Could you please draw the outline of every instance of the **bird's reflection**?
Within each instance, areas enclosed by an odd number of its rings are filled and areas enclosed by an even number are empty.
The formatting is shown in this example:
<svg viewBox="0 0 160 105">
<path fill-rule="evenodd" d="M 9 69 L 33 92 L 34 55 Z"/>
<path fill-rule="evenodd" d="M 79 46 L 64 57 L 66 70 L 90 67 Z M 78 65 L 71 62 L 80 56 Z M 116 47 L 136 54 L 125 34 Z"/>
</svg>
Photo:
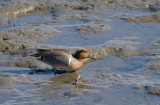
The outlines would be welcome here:
<svg viewBox="0 0 160 105">
<path fill-rule="evenodd" d="M 50 83 L 58 83 L 62 84 L 69 83 L 74 84 L 75 83 L 84 81 L 81 76 L 76 73 L 78 72 L 73 72 L 71 73 L 67 73 L 56 76 L 52 78 L 50 78 L 50 81 L 53 81 Z"/>
<path fill-rule="evenodd" d="M 77 72 L 72 72 L 74 73 L 63 74 L 54 76 L 47 81 L 46 82 L 44 81 L 38 82 L 34 84 L 34 85 L 39 88 L 35 89 L 34 93 L 37 93 L 41 99 L 48 100 L 57 100 L 66 98 L 70 98 L 77 97 L 82 94 L 85 94 L 90 88 L 90 87 L 86 85 L 84 79 L 81 79 L 83 78 L 79 76 Z"/>
<path fill-rule="evenodd" d="M 65 73 L 57 75 L 56 75 L 52 78 L 48 79 L 50 80 L 46 82 L 39 82 L 34 84 L 38 86 L 38 87 L 45 86 L 41 84 L 46 84 L 46 86 L 49 85 L 47 86 L 52 85 L 54 85 L 53 88 L 55 87 L 57 89 L 56 87 L 59 87 L 59 89 L 63 89 L 65 84 L 65 87 L 74 88 L 82 89 L 86 89 L 87 87 L 88 86 L 84 85 L 84 81 L 85 81 L 81 76 L 76 73 L 78 72 L 74 72 L 70 73 Z"/>
</svg>

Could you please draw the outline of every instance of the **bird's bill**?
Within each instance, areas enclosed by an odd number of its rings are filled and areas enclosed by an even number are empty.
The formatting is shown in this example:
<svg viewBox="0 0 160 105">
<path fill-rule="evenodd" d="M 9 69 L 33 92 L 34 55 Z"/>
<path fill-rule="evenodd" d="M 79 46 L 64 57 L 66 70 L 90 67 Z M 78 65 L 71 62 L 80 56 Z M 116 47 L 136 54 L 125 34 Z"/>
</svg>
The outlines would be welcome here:
<svg viewBox="0 0 160 105">
<path fill-rule="evenodd" d="M 95 58 L 90 55 L 87 57 L 94 60 L 97 60 Z"/>
</svg>

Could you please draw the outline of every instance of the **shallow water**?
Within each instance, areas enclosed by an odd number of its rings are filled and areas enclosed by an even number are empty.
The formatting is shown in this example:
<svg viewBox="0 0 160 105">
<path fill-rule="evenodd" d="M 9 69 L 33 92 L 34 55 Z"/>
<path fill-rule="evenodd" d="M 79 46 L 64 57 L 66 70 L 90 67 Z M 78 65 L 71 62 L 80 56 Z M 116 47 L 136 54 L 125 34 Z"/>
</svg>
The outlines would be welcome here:
<svg viewBox="0 0 160 105">
<path fill-rule="evenodd" d="M 34 25 L 39 24 L 45 22 L 47 18 L 51 18 L 49 13 L 40 11 L 36 12 L 34 12 L 22 15 L 23 16 L 19 16 L 15 17 L 9 21 L 7 21 L 9 22 L 3 25 L 0 25 L 0 28 L 4 29 L 3 28 L 13 27 L 26 25 L 30 24 Z"/>
<path fill-rule="evenodd" d="M 159 47 L 151 45 L 160 37 L 159 30 L 160 24 L 155 22 L 140 23 L 131 23 L 124 21 L 124 18 L 128 18 L 134 16 L 139 16 L 151 13 L 145 10 L 139 10 L 123 9 L 104 14 L 99 14 L 90 18 L 81 17 L 77 19 L 65 19 L 55 20 L 52 14 L 47 12 L 37 13 L 30 13 L 26 15 L 18 17 L 12 20 L 10 24 L 6 23 L 6 24 L 0 26 L 0 29 L 7 29 L 9 27 L 25 26 L 30 25 L 40 26 L 43 24 L 48 25 L 56 29 L 60 32 L 53 38 L 39 44 L 47 46 L 57 47 L 57 48 L 62 46 L 66 48 L 82 47 L 86 47 L 86 46 L 90 48 L 99 47 L 103 48 L 107 44 L 110 46 L 106 48 L 116 48 L 119 44 L 122 50 L 129 45 L 134 48 L 136 47 L 136 51 L 147 50 L 148 52 L 137 54 L 130 55 L 126 53 L 130 51 L 130 49 L 123 53 L 120 52 L 116 55 L 106 56 L 99 60 L 93 62 L 86 65 L 78 71 L 74 73 L 69 73 L 58 75 L 54 75 L 53 70 L 48 70 L 40 72 L 33 72 L 33 74 L 27 74 L 32 70 L 30 68 L 18 67 L 0 66 L 0 104 L 3 105 L 18 104 L 22 105 L 37 104 L 42 105 L 47 104 L 51 104 L 55 105 L 59 104 L 64 105 L 79 105 L 83 104 L 88 105 L 92 104 L 103 105 L 143 105 L 141 104 L 148 105 L 160 104 L 159 98 L 159 93 L 153 94 L 150 88 L 159 88 L 160 85 L 158 72 L 155 73 L 153 69 L 154 69 L 154 63 L 158 64 L 159 59 L 154 59 L 154 51 L 159 49 L 157 48 Z M 0 55 L 0 62 L 7 62 L 11 66 L 16 66 L 11 63 L 14 62 L 19 61 L 19 58 L 13 54 L 8 55 Z M 89 34 L 84 33 L 77 30 L 86 25 L 91 29 Z M 93 31 L 97 29 L 95 28 L 92 29 L 92 25 L 103 26 L 97 31 Z M 108 31 L 100 30 L 105 27 L 102 27 L 107 25 Z M 83 77 L 77 84 L 76 81 L 79 76 Z M 38 69 L 33 69 L 32 71 L 36 71 Z M 92 34 L 92 31 L 96 33 Z M 109 50 L 107 53 L 111 53 Z"/>
<path fill-rule="evenodd" d="M 72 104 L 70 105 L 79 104 L 108 104 L 106 105 L 115 104 L 128 104 L 132 105 L 139 104 L 155 104 L 159 103 L 159 97 L 152 95 L 148 94 L 146 90 L 138 90 L 132 87 L 131 85 L 136 83 L 136 79 L 132 81 L 130 80 L 126 80 L 122 83 L 117 79 L 121 79 L 121 74 L 126 73 L 130 74 L 130 72 L 136 72 L 136 77 L 137 71 L 143 67 L 148 61 L 144 57 L 140 57 L 136 57 L 122 58 L 106 58 L 102 60 L 84 66 L 81 70 L 76 73 L 67 74 L 63 74 L 55 77 L 51 72 L 45 73 L 40 73 L 31 75 L 24 80 L 25 84 L 19 84 L 15 85 L 11 83 L 0 87 L 1 95 L 0 97 L 2 105 L 9 104 L 41 104 L 39 105 L 48 104 L 67 104 Z M 25 75 L 31 70 L 25 68 L 2 67 L 1 67 L 0 72 L 4 74 L 8 73 L 15 74 L 19 74 L 16 76 Z M 72 84 L 78 75 L 81 75 L 84 80 L 85 81 L 76 85 Z M 137 80 L 143 83 L 146 80 L 140 77 L 141 81 L 137 77 Z M 136 62 L 137 59 L 140 62 Z M 106 78 L 105 75 L 109 75 Z M 7 93 L 11 92 L 12 94 Z M 128 59 L 127 61 L 124 59 Z"/>
<path fill-rule="evenodd" d="M 0 0 L 0 4 L 1 3 L 5 0 Z"/>
<path fill-rule="evenodd" d="M 54 24 L 58 27 L 62 27 L 59 30 L 61 31 L 60 35 L 55 38 L 47 40 L 45 43 L 46 44 L 57 46 L 86 46 L 84 45 L 90 46 L 95 45 L 102 44 L 108 41 L 120 38 L 131 37 L 135 37 L 138 39 L 137 42 L 140 43 L 140 47 L 145 47 L 151 44 L 151 42 L 157 40 L 155 39 L 159 38 L 159 30 L 160 24 L 158 23 L 151 22 L 147 23 L 131 23 L 125 22 L 119 19 L 112 17 L 119 16 L 119 14 L 128 14 L 128 16 L 137 15 L 147 14 L 149 13 L 144 11 L 138 10 L 133 10 L 125 9 L 123 10 L 119 10 L 116 12 L 111 13 L 106 15 L 101 15 L 102 19 L 110 19 L 108 23 L 111 28 L 112 29 L 108 32 L 98 34 L 88 35 L 79 34 L 76 29 L 75 26 L 78 25 L 87 24 L 87 21 L 83 20 L 68 20 L 58 23 Z"/>
</svg>

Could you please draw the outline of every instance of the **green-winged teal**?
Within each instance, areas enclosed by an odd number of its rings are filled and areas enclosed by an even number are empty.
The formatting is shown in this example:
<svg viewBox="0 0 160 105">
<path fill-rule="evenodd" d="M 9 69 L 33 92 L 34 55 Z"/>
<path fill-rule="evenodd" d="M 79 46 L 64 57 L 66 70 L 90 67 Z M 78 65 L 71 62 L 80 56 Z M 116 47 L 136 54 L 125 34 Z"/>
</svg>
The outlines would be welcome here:
<svg viewBox="0 0 160 105">
<path fill-rule="evenodd" d="M 63 49 L 37 49 L 37 54 L 36 52 L 33 56 L 37 57 L 38 59 L 39 60 L 52 66 L 54 70 L 55 69 L 59 69 L 67 71 L 76 71 L 80 69 L 83 65 L 82 59 L 87 58 L 89 58 L 94 59 L 94 58 L 90 56 L 89 51 L 89 50 L 85 48 L 81 48 L 79 49 L 74 53 L 76 54 L 72 54 L 68 51 Z"/>
</svg>

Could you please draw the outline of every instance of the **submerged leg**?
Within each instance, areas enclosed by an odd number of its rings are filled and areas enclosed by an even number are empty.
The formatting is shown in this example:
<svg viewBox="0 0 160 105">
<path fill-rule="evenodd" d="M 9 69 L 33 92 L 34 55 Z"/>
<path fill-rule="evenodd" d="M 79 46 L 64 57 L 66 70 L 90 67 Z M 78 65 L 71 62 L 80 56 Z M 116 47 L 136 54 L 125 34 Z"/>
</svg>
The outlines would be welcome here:
<svg viewBox="0 0 160 105">
<path fill-rule="evenodd" d="M 76 80 L 75 79 L 76 82 L 80 81 L 82 77 L 79 75 L 78 76 Z"/>
<path fill-rule="evenodd" d="M 57 72 L 56 68 L 55 70 L 54 68 L 54 74 L 56 77 Z"/>
</svg>

